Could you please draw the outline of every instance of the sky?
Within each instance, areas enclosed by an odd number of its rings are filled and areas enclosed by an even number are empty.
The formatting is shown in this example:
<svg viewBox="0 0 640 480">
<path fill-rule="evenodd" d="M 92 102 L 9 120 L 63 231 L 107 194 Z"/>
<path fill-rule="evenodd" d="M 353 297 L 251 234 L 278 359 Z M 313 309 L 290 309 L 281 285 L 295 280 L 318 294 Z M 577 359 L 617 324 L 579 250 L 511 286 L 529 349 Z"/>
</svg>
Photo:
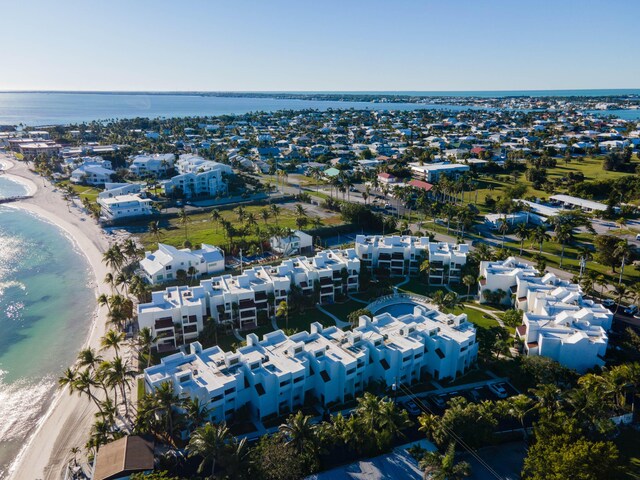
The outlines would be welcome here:
<svg viewBox="0 0 640 480">
<path fill-rule="evenodd" d="M 419 91 L 640 88 L 639 0 L 413 0 L 252 0 L 87 0 L 0 0 L 1 21 L 0 26 L 0 90 L 206 91 Z"/>
</svg>

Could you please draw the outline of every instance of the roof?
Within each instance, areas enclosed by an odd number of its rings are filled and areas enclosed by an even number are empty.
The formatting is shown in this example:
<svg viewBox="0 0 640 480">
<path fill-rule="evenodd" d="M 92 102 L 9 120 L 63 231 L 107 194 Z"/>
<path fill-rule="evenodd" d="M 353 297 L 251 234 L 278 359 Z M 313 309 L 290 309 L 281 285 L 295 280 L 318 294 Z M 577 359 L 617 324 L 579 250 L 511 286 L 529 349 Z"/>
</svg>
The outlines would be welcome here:
<svg viewBox="0 0 640 480">
<path fill-rule="evenodd" d="M 153 444 L 139 436 L 127 436 L 109 443 L 101 447 L 97 454 L 94 476 L 94 480 L 107 480 L 121 477 L 132 473 L 153 470 L 154 466 Z"/>
<path fill-rule="evenodd" d="M 340 171 L 337 169 L 332 167 L 327 169 L 323 172 L 325 176 L 327 176 L 331 177 L 339 175 Z"/>
<path fill-rule="evenodd" d="M 408 184 L 409 186 L 420 189 L 425 191 L 429 191 L 433 188 L 433 184 L 424 181 L 412 179 Z"/>
</svg>

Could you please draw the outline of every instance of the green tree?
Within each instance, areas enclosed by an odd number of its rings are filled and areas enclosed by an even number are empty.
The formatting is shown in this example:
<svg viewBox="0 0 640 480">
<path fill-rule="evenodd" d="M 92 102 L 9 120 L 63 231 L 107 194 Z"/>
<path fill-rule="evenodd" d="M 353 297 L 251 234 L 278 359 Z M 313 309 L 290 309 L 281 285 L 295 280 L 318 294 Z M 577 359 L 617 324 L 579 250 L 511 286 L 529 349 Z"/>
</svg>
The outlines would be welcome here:
<svg viewBox="0 0 640 480">
<path fill-rule="evenodd" d="M 370 317 L 372 317 L 372 312 L 365 308 L 363 308 L 354 311 L 350 313 L 349 314 L 347 318 L 353 328 L 357 327 L 359 322 L 359 317 L 364 315 Z"/>
<path fill-rule="evenodd" d="M 422 457 L 418 459 L 419 463 L 419 467 L 424 473 L 425 480 L 458 480 L 471 475 L 471 465 L 467 462 L 455 462 L 455 443 L 451 442 L 447 448 L 446 452 L 442 454 L 437 451 L 426 451 Z"/>
<path fill-rule="evenodd" d="M 227 449 L 227 444 L 230 440 L 231 435 L 228 429 L 224 423 L 216 425 L 208 423 L 203 426 L 196 429 L 192 434 L 187 447 L 189 457 L 197 456 L 202 458 L 198 468 L 198 473 L 203 474 L 210 464 L 210 473 L 207 478 L 215 478 L 216 467 L 218 462 L 222 460 Z"/>
</svg>

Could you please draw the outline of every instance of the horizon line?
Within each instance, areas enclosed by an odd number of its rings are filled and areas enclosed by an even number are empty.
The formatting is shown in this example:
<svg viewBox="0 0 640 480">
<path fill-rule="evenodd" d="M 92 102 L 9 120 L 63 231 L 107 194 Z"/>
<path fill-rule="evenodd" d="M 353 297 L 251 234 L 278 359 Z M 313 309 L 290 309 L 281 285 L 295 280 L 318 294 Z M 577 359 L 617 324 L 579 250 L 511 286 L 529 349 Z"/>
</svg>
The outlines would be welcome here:
<svg viewBox="0 0 640 480">
<path fill-rule="evenodd" d="M 487 90 L 99 90 L 78 90 L 38 89 L 20 90 L 14 89 L 0 90 L 0 93 L 47 93 L 76 94 L 348 94 L 352 95 L 363 94 L 381 95 L 385 94 L 402 95 L 438 94 L 459 93 L 492 93 L 531 92 L 577 92 L 600 91 L 640 91 L 640 87 L 632 88 L 575 88 L 509 89 Z"/>
</svg>

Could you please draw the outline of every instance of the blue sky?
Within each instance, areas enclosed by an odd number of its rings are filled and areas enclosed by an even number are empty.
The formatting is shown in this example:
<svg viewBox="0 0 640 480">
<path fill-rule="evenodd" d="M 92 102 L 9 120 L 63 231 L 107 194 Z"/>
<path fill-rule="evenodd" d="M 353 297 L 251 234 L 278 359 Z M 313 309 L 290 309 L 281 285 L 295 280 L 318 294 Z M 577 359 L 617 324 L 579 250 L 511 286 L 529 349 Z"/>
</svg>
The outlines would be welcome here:
<svg viewBox="0 0 640 480">
<path fill-rule="evenodd" d="M 640 0 L 457 0 L 423 1 L 299 0 L 295 1 L 139 0 L 2 0 L 0 31 L 0 90 L 207 90 L 211 91 L 336 90 L 485 90 L 523 89 L 640 88 L 640 36 L 639 32 Z"/>
</svg>

